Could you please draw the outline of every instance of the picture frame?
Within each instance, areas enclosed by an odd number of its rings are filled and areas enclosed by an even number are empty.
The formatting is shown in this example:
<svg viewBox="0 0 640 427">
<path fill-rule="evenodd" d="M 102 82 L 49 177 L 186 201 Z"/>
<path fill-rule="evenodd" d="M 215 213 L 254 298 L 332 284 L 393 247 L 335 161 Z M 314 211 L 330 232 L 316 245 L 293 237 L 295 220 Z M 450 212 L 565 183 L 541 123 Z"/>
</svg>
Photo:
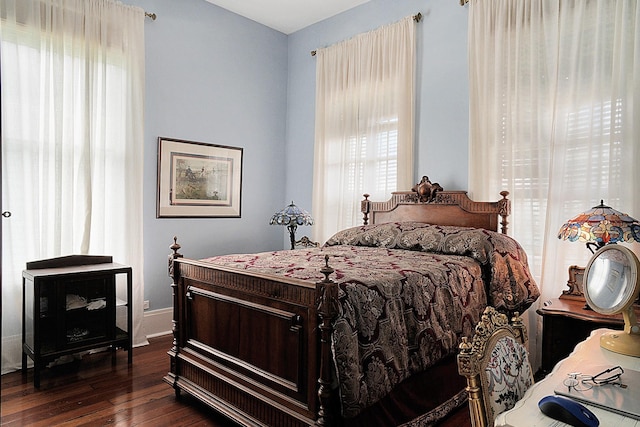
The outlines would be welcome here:
<svg viewBox="0 0 640 427">
<path fill-rule="evenodd" d="M 243 152 L 242 148 L 162 137 L 158 137 L 157 196 L 157 218 L 237 217 L 241 217 L 241 196 Z"/>
</svg>

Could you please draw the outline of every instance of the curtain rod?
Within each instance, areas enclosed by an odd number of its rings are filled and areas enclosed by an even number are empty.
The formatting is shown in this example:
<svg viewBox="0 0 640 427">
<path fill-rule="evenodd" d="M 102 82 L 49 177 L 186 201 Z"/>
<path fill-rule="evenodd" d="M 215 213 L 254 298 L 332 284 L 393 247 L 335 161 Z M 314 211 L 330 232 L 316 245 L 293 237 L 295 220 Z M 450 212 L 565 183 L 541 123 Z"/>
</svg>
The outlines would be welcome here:
<svg viewBox="0 0 640 427">
<path fill-rule="evenodd" d="M 460 5 L 463 6 L 469 2 L 469 0 L 460 0 Z"/>
<path fill-rule="evenodd" d="M 154 21 L 155 21 L 157 17 L 155 13 L 150 13 L 145 11 L 145 16 L 150 18 Z"/>
<path fill-rule="evenodd" d="M 418 13 L 412 17 L 415 22 L 417 23 L 421 21 L 423 16 L 420 12 Z M 311 56 L 315 56 L 317 52 L 316 50 L 312 50 L 311 52 Z M 463 1 L 465 0 L 461 0 L 459 1 Z"/>
</svg>

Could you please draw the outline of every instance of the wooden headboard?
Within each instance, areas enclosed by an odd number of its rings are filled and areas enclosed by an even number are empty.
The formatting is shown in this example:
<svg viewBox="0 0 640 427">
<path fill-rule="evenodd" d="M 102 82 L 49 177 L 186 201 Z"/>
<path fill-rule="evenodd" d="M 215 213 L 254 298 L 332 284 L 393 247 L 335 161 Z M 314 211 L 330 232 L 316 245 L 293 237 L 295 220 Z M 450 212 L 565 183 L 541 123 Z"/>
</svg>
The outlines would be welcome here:
<svg viewBox="0 0 640 427">
<path fill-rule="evenodd" d="M 441 225 L 449 225 L 482 228 L 507 234 L 508 216 L 510 212 L 510 201 L 507 197 L 510 192 L 506 191 L 499 192 L 503 198 L 495 202 L 477 202 L 470 199 L 465 191 L 443 191 L 436 182 L 436 191 L 429 188 L 425 192 L 421 182 L 417 184 L 412 191 L 393 192 L 391 198 L 384 202 L 378 202 L 370 201 L 368 193 L 364 195 L 364 199 L 361 203 L 361 210 L 364 216 L 364 225 L 388 222 L 415 221 Z"/>
</svg>

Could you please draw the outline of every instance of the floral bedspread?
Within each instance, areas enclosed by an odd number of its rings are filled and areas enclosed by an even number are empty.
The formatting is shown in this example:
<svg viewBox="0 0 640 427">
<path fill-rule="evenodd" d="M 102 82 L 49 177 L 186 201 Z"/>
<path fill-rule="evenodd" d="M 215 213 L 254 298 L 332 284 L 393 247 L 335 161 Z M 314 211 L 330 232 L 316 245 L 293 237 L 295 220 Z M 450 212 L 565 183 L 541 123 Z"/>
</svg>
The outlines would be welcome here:
<svg viewBox="0 0 640 427">
<path fill-rule="evenodd" d="M 538 289 L 529 272 L 526 255 L 518 243 L 507 236 L 484 230 L 406 222 L 356 227 L 337 233 L 321 248 L 248 254 L 217 256 L 204 260 L 233 268 L 318 282 L 324 278 L 319 269 L 324 265 L 324 255 L 330 255 L 329 265 L 336 270 L 332 278 L 339 286 L 339 316 L 335 321 L 332 342 L 337 377 L 340 388 L 343 417 L 352 417 L 384 396 L 402 380 L 433 365 L 445 356 L 456 353 L 460 337 L 471 336 L 485 306 L 489 304 L 499 309 L 523 311 L 539 297 Z"/>
</svg>

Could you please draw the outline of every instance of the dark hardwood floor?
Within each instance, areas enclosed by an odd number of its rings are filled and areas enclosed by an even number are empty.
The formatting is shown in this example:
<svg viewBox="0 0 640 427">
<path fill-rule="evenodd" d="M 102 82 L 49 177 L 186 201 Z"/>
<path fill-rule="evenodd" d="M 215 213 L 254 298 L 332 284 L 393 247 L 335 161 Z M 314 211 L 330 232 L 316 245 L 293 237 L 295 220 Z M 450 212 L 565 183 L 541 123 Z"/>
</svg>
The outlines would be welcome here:
<svg viewBox="0 0 640 427">
<path fill-rule="evenodd" d="M 133 366 L 128 366 L 126 352 L 118 350 L 116 364 L 111 364 L 111 354 L 107 352 L 86 355 L 78 362 L 43 370 L 41 374 L 41 388 L 36 390 L 33 386 L 31 369 L 26 376 L 19 372 L 2 375 L 1 426 L 102 426 L 106 425 L 123 426 L 196 426 L 235 427 L 234 423 L 230 422 L 184 393 L 178 401 L 171 387 L 161 380 L 168 370 L 169 359 L 166 353 L 171 344 L 171 335 L 149 339 L 150 345 L 134 349 Z M 441 427 L 461 427 L 470 426 L 468 407 L 465 405 L 440 424 Z"/>
</svg>

